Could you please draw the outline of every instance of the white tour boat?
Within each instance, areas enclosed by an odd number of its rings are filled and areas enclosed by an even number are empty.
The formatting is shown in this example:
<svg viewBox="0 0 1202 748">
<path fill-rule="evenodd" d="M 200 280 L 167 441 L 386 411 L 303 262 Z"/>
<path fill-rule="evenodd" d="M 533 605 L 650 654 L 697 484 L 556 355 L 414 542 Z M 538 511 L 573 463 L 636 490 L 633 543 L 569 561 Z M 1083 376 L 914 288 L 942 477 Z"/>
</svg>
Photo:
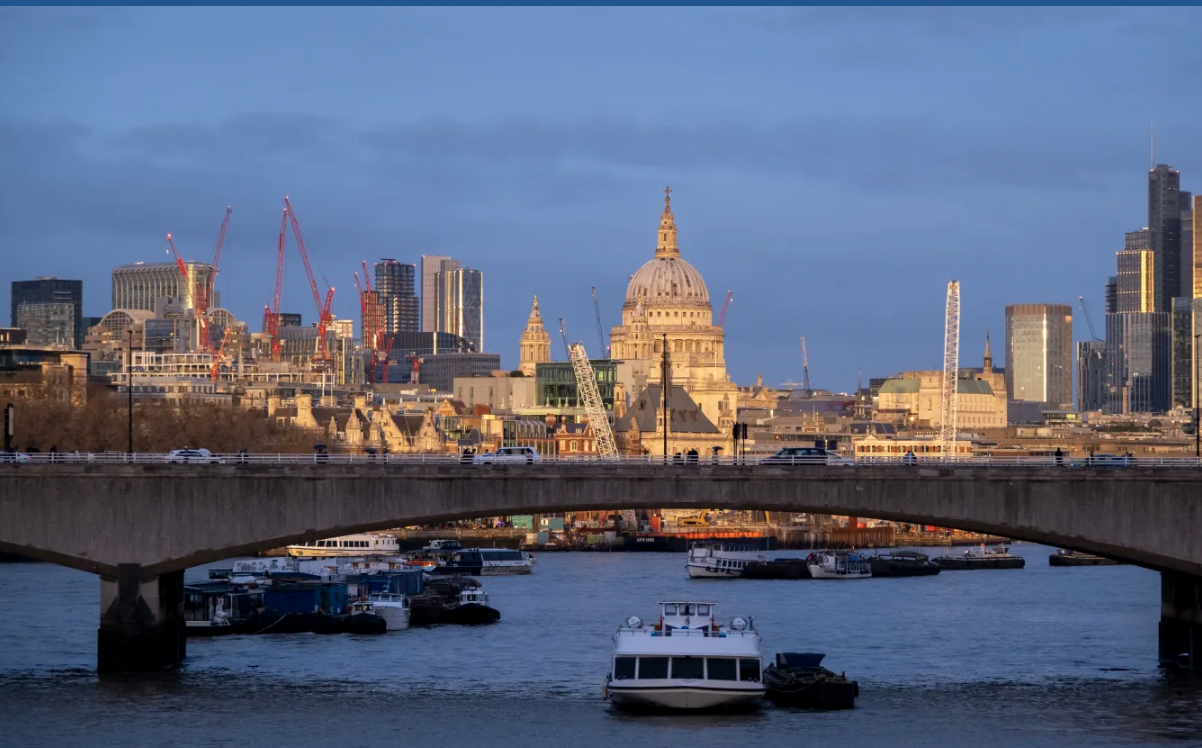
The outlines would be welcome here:
<svg viewBox="0 0 1202 748">
<path fill-rule="evenodd" d="M 398 554 L 400 550 L 398 539 L 394 535 L 374 533 L 361 533 L 285 546 L 287 553 L 294 557 L 318 557 L 384 555 Z"/>
<path fill-rule="evenodd" d="M 843 552 L 822 551 L 810 555 L 807 561 L 807 567 L 813 579 L 864 579 L 871 578 L 872 574 L 870 562 L 851 553 Z"/>
<path fill-rule="evenodd" d="M 752 621 L 735 617 L 727 627 L 716 624 L 714 617 L 715 603 L 691 601 L 662 601 L 659 623 L 646 624 L 637 617 L 627 618 L 614 636 L 612 670 L 605 683 L 604 696 L 618 706 L 630 708 L 684 710 L 746 709 L 757 707 L 766 692 L 761 680 L 761 641 Z"/>
<path fill-rule="evenodd" d="M 749 563 L 765 561 L 764 557 L 757 553 L 748 551 L 739 547 L 719 542 L 710 543 L 700 542 L 690 547 L 686 563 L 686 570 L 691 578 L 737 578 L 742 576 L 744 567 Z"/>
<path fill-rule="evenodd" d="M 393 593 L 377 593 L 370 595 L 370 600 L 374 605 L 374 613 L 385 620 L 388 632 L 403 630 L 408 628 L 410 623 L 410 615 L 409 604 L 404 595 Z"/>
</svg>

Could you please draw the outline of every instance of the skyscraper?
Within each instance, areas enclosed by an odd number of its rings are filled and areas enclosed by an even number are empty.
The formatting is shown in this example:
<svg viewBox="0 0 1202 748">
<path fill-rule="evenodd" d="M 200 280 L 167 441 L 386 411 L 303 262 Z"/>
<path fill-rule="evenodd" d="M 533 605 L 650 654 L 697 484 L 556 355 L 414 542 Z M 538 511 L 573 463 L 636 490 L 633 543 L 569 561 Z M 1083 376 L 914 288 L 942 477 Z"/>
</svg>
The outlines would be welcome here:
<svg viewBox="0 0 1202 748">
<path fill-rule="evenodd" d="M 1192 196 L 1192 209 L 1182 212 L 1183 228 L 1182 232 L 1183 246 L 1183 260 L 1189 260 L 1186 265 L 1188 271 L 1183 278 L 1183 290 L 1182 295 L 1195 299 L 1202 298 L 1202 196 Z"/>
<path fill-rule="evenodd" d="M 382 331 L 386 334 L 419 331 L 419 301 L 415 291 L 416 275 L 416 265 L 400 263 L 393 259 L 383 258 L 374 266 L 375 282 L 375 289 L 379 302 L 384 307 L 384 318 L 382 322 Z"/>
<path fill-rule="evenodd" d="M 1077 397 L 1077 408 L 1079 412 L 1098 411 L 1105 409 L 1108 397 L 1106 374 L 1106 347 L 1104 341 L 1082 341 L 1077 344 L 1077 368 L 1078 374 Z"/>
<path fill-rule="evenodd" d="M 1170 319 L 1172 355 L 1171 372 L 1172 406 L 1192 409 L 1194 405 L 1195 386 L 1194 379 L 1199 366 L 1198 352 L 1195 348 L 1195 334 L 1202 331 L 1202 298 L 1190 298 L 1180 297 L 1173 300 L 1173 312 Z"/>
<path fill-rule="evenodd" d="M 82 303 L 82 280 L 63 280 L 52 277 L 40 277 L 32 280 L 11 282 L 11 308 L 10 325 L 26 329 L 28 342 L 32 345 L 66 344 L 76 349 L 81 348 L 86 331 L 83 326 Z"/>
<path fill-rule="evenodd" d="M 1182 295 L 1181 268 L 1181 220 L 1180 171 L 1160 163 L 1149 171 L 1148 212 L 1149 247 L 1156 255 L 1155 312 L 1170 313 L 1172 299 Z"/>
<path fill-rule="evenodd" d="M 483 316 L 483 271 L 457 267 L 451 268 L 449 263 L 459 264 L 455 260 L 442 263 L 449 268 L 438 272 L 437 314 L 439 319 L 439 331 L 452 333 L 466 339 L 479 351 L 483 350 L 484 321 Z"/>
<path fill-rule="evenodd" d="M 438 296 L 438 273 L 442 271 L 444 262 L 454 263 L 451 267 L 459 267 L 458 263 L 447 256 L 423 255 L 421 259 L 421 302 L 420 323 L 422 332 L 440 332 L 437 300 Z"/>
<path fill-rule="evenodd" d="M 1106 315 L 1107 376 L 1110 396 L 1106 410 L 1111 413 L 1164 412 L 1170 409 L 1171 397 L 1171 357 L 1170 314 L 1130 312 Z"/>
<path fill-rule="evenodd" d="M 1016 304 L 1007 306 L 1005 310 L 1006 342 L 1006 379 L 1008 400 L 1041 402 L 1056 405 L 1072 403 L 1072 310 L 1070 306 L 1059 304 Z"/>
<path fill-rule="evenodd" d="M 1118 280 L 1117 276 L 1110 276 L 1105 285 L 1105 301 L 1104 314 L 1116 313 L 1118 310 Z"/>
<path fill-rule="evenodd" d="M 1158 255 L 1150 249 L 1124 249 L 1117 253 L 1117 272 L 1116 311 L 1122 313 L 1156 311 L 1158 264 Z"/>
</svg>

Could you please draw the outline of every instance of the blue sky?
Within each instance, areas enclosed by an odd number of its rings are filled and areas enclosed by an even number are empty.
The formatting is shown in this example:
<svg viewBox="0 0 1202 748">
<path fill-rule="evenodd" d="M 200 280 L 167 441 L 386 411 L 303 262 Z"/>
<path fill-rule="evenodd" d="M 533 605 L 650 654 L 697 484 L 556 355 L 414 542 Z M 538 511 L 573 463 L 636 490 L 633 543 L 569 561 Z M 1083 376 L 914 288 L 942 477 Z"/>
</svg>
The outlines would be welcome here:
<svg viewBox="0 0 1202 748">
<path fill-rule="evenodd" d="M 589 287 L 597 285 L 606 328 L 618 321 L 627 277 L 653 254 L 663 186 L 672 185 L 682 252 L 705 276 L 715 307 L 733 290 L 727 325 L 727 366 L 739 383 L 800 378 L 797 335 L 806 334 L 815 386 L 850 390 L 857 379 L 940 365 L 945 281 L 956 277 L 963 287 L 962 362 L 978 364 L 987 329 L 1000 342 L 1007 303 L 1091 301 L 1100 325 L 1102 287 L 1126 232 L 1145 225 L 1148 122 L 1156 121 L 1157 160 L 1181 168 L 1184 188 L 1202 192 L 1202 12 L 1197 8 L 1151 9 L 316 9 L 45 9 L 0 9 L 0 309 L 8 309 L 9 280 L 51 275 L 85 280 L 85 315 L 109 310 L 111 267 L 134 261 L 165 261 L 163 234 L 171 231 L 186 259 L 208 260 L 226 204 L 234 207 L 218 285 L 225 306 L 256 329 L 272 288 L 281 198 L 291 195 L 315 268 L 336 287 L 335 314 L 358 317 L 352 274 L 363 259 L 449 254 L 486 273 L 486 347 L 516 366 L 517 341 L 535 293 L 549 322 L 565 316 L 571 337 L 597 348 Z M 283 309 L 316 314 L 298 256 L 290 250 Z"/>
</svg>

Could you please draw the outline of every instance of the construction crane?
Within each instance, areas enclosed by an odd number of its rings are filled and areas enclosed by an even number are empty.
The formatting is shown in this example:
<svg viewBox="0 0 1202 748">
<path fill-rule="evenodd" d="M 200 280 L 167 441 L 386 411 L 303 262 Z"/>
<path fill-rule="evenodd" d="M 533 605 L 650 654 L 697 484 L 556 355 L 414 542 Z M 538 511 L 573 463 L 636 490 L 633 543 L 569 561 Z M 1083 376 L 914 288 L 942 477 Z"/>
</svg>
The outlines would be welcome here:
<svg viewBox="0 0 1202 748">
<path fill-rule="evenodd" d="M 318 335 L 318 343 L 317 360 L 324 363 L 332 361 L 326 339 L 326 331 L 332 318 L 331 309 L 335 287 L 329 287 L 323 303 L 310 263 L 307 250 L 299 224 L 298 220 L 287 196 L 284 197 L 285 213 L 292 227 L 293 235 L 298 247 L 314 299 L 318 315 L 317 329 Z"/>
<path fill-rule="evenodd" d="M 726 317 L 731 301 L 732 301 L 733 291 L 728 291 L 718 317 L 717 326 L 724 327 Z"/>
<path fill-rule="evenodd" d="M 946 303 L 945 324 L 944 357 L 941 398 L 941 417 L 940 438 L 944 459 L 952 459 L 955 455 L 957 432 L 957 391 L 960 314 L 960 287 L 958 281 L 953 280 L 948 282 Z"/>
<path fill-rule="evenodd" d="M 609 358 L 609 348 L 606 344 L 602 325 L 598 299 L 595 284 L 591 289 L 600 348 L 605 358 Z"/>
<path fill-rule="evenodd" d="M 395 340 L 394 336 L 381 336 L 380 343 L 375 350 L 375 360 L 380 363 L 382 371 L 382 383 L 389 383 L 388 373 L 390 360 L 390 354 Z M 375 365 L 373 361 L 373 376 Z"/>
<path fill-rule="evenodd" d="M 565 348 L 565 350 L 569 357 L 569 361 L 571 358 L 571 351 L 566 334 L 566 328 L 564 318 L 560 317 L 559 320 L 559 330 L 561 334 Z"/>
<path fill-rule="evenodd" d="M 185 306 L 190 305 L 194 312 L 195 318 L 199 326 L 199 344 L 198 348 L 209 353 L 213 353 L 210 346 L 207 325 L 207 317 L 203 314 L 201 297 L 203 296 L 203 289 L 198 281 L 194 289 L 190 284 L 186 265 L 178 251 L 171 234 L 167 233 L 166 239 L 181 274 L 182 281 L 181 286 L 185 295 Z"/>
<path fill-rule="evenodd" d="M 1099 338 L 1097 334 L 1089 311 L 1083 296 L 1079 296 L 1079 304 L 1084 314 L 1091 337 L 1094 341 L 1101 342 L 1103 338 Z"/>
<path fill-rule="evenodd" d="M 420 384 L 420 368 L 424 360 L 415 353 L 411 352 L 411 353 L 406 354 L 405 358 L 411 361 L 411 373 L 410 384 Z"/>
<path fill-rule="evenodd" d="M 279 312 L 282 283 L 284 274 L 287 220 L 287 208 L 285 208 L 281 220 L 281 226 L 278 238 L 277 259 L 273 300 L 271 306 L 265 306 L 264 316 L 268 335 L 270 336 L 271 360 L 278 363 L 281 359 L 281 348 L 279 334 L 280 312 Z"/>
<path fill-rule="evenodd" d="M 800 349 L 803 367 L 803 380 L 806 397 L 812 396 L 812 390 L 810 376 L 808 366 L 808 357 L 805 339 L 805 335 L 800 335 Z"/>
<path fill-rule="evenodd" d="M 583 404 L 593 431 L 598 455 L 603 459 L 616 459 L 618 455 L 616 441 L 598 387 L 595 373 L 582 343 L 576 342 L 569 345 L 569 353 L 577 385 L 579 399 Z"/>
<path fill-rule="evenodd" d="M 196 313 L 201 325 L 201 344 L 204 349 L 213 353 L 213 349 L 209 327 L 209 313 L 212 307 L 215 293 L 215 284 L 232 207 L 227 206 L 219 232 L 210 271 L 207 282 L 203 285 L 201 294 L 196 304 Z"/>
</svg>

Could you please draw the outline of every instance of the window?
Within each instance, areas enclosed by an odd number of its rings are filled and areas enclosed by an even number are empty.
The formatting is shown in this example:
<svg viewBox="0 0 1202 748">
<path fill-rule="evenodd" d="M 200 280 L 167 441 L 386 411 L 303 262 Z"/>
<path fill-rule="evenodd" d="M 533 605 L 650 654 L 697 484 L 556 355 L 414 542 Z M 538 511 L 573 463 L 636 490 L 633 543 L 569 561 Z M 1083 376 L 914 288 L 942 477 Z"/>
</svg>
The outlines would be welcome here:
<svg viewBox="0 0 1202 748">
<path fill-rule="evenodd" d="M 707 658 L 708 679 L 715 680 L 720 680 L 733 681 L 737 680 L 736 673 L 736 660 L 728 658 Z"/>
<path fill-rule="evenodd" d="M 640 657 L 639 662 L 638 677 L 641 679 L 666 679 L 668 676 L 668 657 Z"/>
<path fill-rule="evenodd" d="M 739 659 L 739 681 L 759 681 L 760 677 L 760 661 L 757 659 Z"/>
<path fill-rule="evenodd" d="M 698 606 L 697 611 L 698 615 L 705 616 L 710 614 L 710 606 L 703 604 Z"/>
<path fill-rule="evenodd" d="M 614 680 L 635 679 L 636 665 L 637 658 L 633 657 L 616 657 L 614 667 Z"/>
<path fill-rule="evenodd" d="M 676 615 L 677 607 L 675 604 L 669 604 L 664 606 L 664 615 Z"/>
<path fill-rule="evenodd" d="M 698 657 L 672 657 L 672 672 L 671 677 L 678 679 L 704 679 L 704 658 Z"/>
</svg>

